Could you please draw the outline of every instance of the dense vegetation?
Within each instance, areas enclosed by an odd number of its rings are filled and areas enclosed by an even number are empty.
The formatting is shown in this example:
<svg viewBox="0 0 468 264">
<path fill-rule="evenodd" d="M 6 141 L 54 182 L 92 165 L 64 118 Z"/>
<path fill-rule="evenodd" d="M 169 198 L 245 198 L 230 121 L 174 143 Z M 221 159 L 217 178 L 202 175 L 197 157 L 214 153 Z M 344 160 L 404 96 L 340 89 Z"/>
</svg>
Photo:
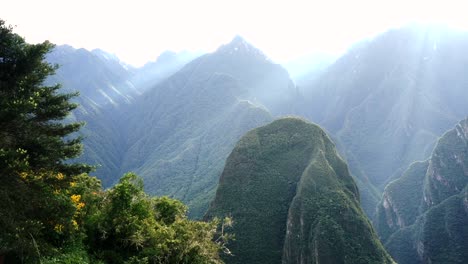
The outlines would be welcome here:
<svg viewBox="0 0 468 264">
<path fill-rule="evenodd" d="M 126 65 L 114 56 L 100 50 L 89 51 L 66 46 L 54 47 L 49 42 L 30 46 L 1 21 L 0 30 L 0 174 L 2 178 L 0 193 L 0 260 L 51 263 L 83 262 L 138 263 L 194 263 L 219 262 L 218 252 L 224 248 L 225 235 L 216 233 L 217 220 L 210 222 L 188 221 L 187 216 L 201 218 L 215 194 L 219 176 L 224 174 L 209 216 L 235 215 L 237 239 L 232 245 L 236 256 L 226 259 L 231 262 L 253 261 L 293 263 L 303 261 L 368 263 L 391 261 L 382 249 L 360 208 L 373 217 L 383 187 L 391 180 L 401 177 L 387 185 L 374 220 L 381 239 L 394 258 L 401 263 L 467 263 L 467 166 L 466 120 L 443 136 L 430 156 L 436 137 L 467 114 L 466 70 L 468 38 L 466 34 L 441 28 L 411 27 L 391 31 L 356 46 L 327 68 L 303 78 L 297 88 L 282 67 L 273 63 L 260 51 L 239 37 L 216 51 L 189 62 L 196 55 L 165 53 L 155 62 L 138 69 Z M 249 130 L 267 123 L 282 114 L 299 114 L 318 123 L 328 130 L 350 166 L 354 182 L 324 132 L 296 119 L 287 119 L 248 133 L 232 153 L 235 143 Z M 148 193 L 180 199 L 190 207 L 166 197 L 152 198 L 143 192 L 143 180 Z M 97 171 L 100 181 L 87 175 L 91 167 L 85 164 L 98 165 Z M 130 174 L 117 178 L 128 171 L 136 171 L 142 178 Z M 215 235 L 219 243 L 211 242 Z"/>
<path fill-rule="evenodd" d="M 359 204 L 359 193 L 346 165 L 337 153 L 334 145 L 322 129 L 315 125 L 296 118 L 284 118 L 249 132 L 239 141 L 227 160 L 215 198 L 206 216 L 208 219 L 215 216 L 232 216 L 235 221 L 233 228 L 235 239 L 229 246 L 234 256 L 225 258 L 227 263 L 392 263 L 391 257 L 384 250 Z"/>
<path fill-rule="evenodd" d="M 65 119 L 78 106 L 69 101 L 75 94 L 60 94 L 60 85 L 47 86 L 42 83 L 55 72 L 56 66 L 44 62 L 45 56 L 54 46 L 49 42 L 33 45 L 27 43 L 0 19 L 0 174 L 3 182 L 0 191 L 0 262 L 13 263 L 222 263 L 217 253 L 223 249 L 227 235 L 216 232 L 219 221 L 203 222 L 189 221 L 186 216 L 187 207 L 180 202 L 166 197 L 153 198 L 144 193 L 142 180 L 134 174 L 127 174 L 111 189 L 104 191 L 97 179 L 87 175 L 91 168 L 87 165 L 70 161 L 82 152 L 81 138 L 75 136 L 82 124 Z"/>
<path fill-rule="evenodd" d="M 53 47 L 51 52 L 46 55 L 46 62 L 60 65 L 55 74 L 48 77 L 46 83 L 54 84 L 61 83 L 64 91 L 73 92 L 79 91 L 80 96 L 72 98 L 72 101 L 79 104 L 78 108 L 72 112 L 68 119 L 85 121 L 87 125 L 82 128 L 80 132 L 84 137 L 84 154 L 77 159 L 81 162 L 97 165 L 97 173 L 104 187 L 108 187 L 118 182 L 118 175 L 127 172 L 120 170 L 121 158 L 126 148 L 125 142 L 126 137 L 122 130 L 123 123 L 119 122 L 122 115 L 121 110 L 123 106 L 131 103 L 146 90 L 160 82 L 189 62 L 196 55 L 189 53 L 183 53 L 179 54 L 165 53 L 158 57 L 157 61 L 149 63 L 143 67 L 137 69 L 125 64 L 116 57 L 101 50 L 88 51 L 84 49 L 76 49 L 66 45 Z"/>
<path fill-rule="evenodd" d="M 80 116 L 78 120 L 86 120 L 83 162 L 100 165 L 97 171 L 106 188 L 118 182 L 118 176 L 128 171 L 135 171 L 145 179 L 147 192 L 171 195 L 190 204 L 191 216 L 200 216 L 211 199 L 225 159 L 236 142 L 244 132 L 270 121 L 271 117 L 257 118 L 253 116 L 267 116 L 259 109 L 253 110 L 254 106 L 260 106 L 274 116 L 285 114 L 297 114 L 317 123 L 328 130 L 348 164 L 361 192 L 362 205 L 367 214 L 373 218 L 384 185 L 399 175 L 413 161 L 428 158 L 438 136 L 467 114 L 467 105 L 461 99 L 466 97 L 464 70 L 467 60 L 465 49 L 468 39 L 467 34 L 436 27 L 408 27 L 389 31 L 371 40 L 356 45 L 334 63 L 319 73 L 303 77 L 311 82 L 300 81 L 300 87 L 295 87 L 285 70 L 271 62 L 266 56 L 239 37 L 210 54 L 204 55 L 183 67 L 172 54 L 162 54 L 156 63 L 151 63 L 139 70 L 124 65 L 114 57 L 101 51 L 74 50 L 69 47 L 58 47 L 48 59 L 63 65 L 56 78 L 67 88 L 77 87 L 83 96 L 96 102 L 108 102 L 110 98 L 119 105 L 116 110 L 113 106 L 102 107 L 95 114 L 92 102 L 81 102 L 88 114 Z M 235 107 L 228 103 L 232 97 L 245 102 Z M 163 65 L 177 65 L 166 72 Z M 137 93 L 147 91 L 142 98 L 137 99 Z M 224 141 L 220 135 L 227 132 L 231 132 Z M 127 106 L 120 101 L 133 101 Z M 170 174 L 175 181 L 166 181 Z M 235 116 L 239 122 L 229 122 Z M 223 150 L 207 146 L 221 146 Z M 81 74 L 76 73 L 77 68 L 82 69 Z M 192 119 L 198 122 L 186 122 Z"/>
<path fill-rule="evenodd" d="M 429 160 L 422 162 L 413 163 L 401 178 L 390 183 L 385 189 L 382 201 L 379 205 L 376 220 L 376 227 L 381 238 L 389 251 L 399 263 L 463 263 L 468 261 L 468 231 L 467 227 L 468 219 L 468 169 L 468 118 L 459 123 L 456 127 L 443 135 L 439 140 Z"/>
<path fill-rule="evenodd" d="M 468 105 L 465 98 L 468 98 L 466 67 L 468 60 L 466 49 L 468 45 L 468 34 L 442 27 L 416 25 L 392 30 L 357 44 L 341 57 L 314 81 L 299 87 L 304 99 L 300 114 L 317 123 L 329 131 L 348 164 L 353 175 L 357 178 L 364 208 L 371 217 L 374 213 L 376 205 L 380 199 L 380 194 L 372 186 L 382 190 L 388 182 L 399 176 L 412 162 L 428 158 L 439 136 L 468 114 Z"/>
<path fill-rule="evenodd" d="M 98 115 L 90 112 L 82 117 L 88 122 L 84 131 L 88 137 L 83 141 L 85 146 L 83 160 L 93 164 L 101 164 L 97 171 L 105 187 L 111 186 L 119 180 L 115 177 L 129 171 L 134 171 L 143 177 L 147 192 L 157 195 L 170 195 L 183 201 L 190 207 L 189 214 L 193 217 L 202 217 L 213 196 L 226 159 L 238 139 L 247 131 L 271 121 L 272 117 L 269 111 L 283 109 L 285 99 L 290 92 L 294 92 L 293 85 L 284 69 L 268 60 L 261 52 L 240 38 L 236 38 L 230 43 L 220 48 L 216 52 L 202 56 L 192 61 L 168 78 L 154 86 L 130 104 L 122 104 L 107 112 L 103 107 Z M 260 103 L 268 108 L 260 107 Z"/>
<path fill-rule="evenodd" d="M 19 256 L 34 252 L 36 245 L 40 244 L 46 250 L 58 246 L 59 240 L 54 229 L 71 228 L 74 212 L 73 204 L 67 200 L 67 195 L 61 191 L 69 185 L 71 176 L 89 171 L 90 167 L 82 164 L 69 164 L 64 161 L 77 156 L 81 150 L 80 138 L 68 136 L 80 128 L 81 123 L 60 123 L 76 105 L 68 101 L 74 94 L 58 94 L 59 85 L 49 86 L 41 86 L 46 77 L 54 73 L 55 67 L 44 62 L 44 55 L 54 46 L 48 42 L 35 45 L 29 45 L 0 20 L 0 174 L 2 178 L 2 187 L 0 191 L 0 247 L 0 255 L 12 252 Z"/>
</svg>

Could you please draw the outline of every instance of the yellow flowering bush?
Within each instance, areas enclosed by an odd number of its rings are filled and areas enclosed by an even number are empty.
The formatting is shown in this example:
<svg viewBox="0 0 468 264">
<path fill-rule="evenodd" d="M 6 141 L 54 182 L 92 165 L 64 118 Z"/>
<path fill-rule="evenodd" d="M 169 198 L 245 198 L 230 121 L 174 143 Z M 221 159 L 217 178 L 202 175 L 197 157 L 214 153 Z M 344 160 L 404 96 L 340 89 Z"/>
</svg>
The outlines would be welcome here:
<svg viewBox="0 0 468 264">
<path fill-rule="evenodd" d="M 62 233 L 64 228 L 65 227 L 61 224 L 57 224 L 54 226 L 54 230 L 58 233 Z"/>
<path fill-rule="evenodd" d="M 72 196 L 71 194 L 71 199 L 74 204 L 75 204 L 79 203 L 81 199 L 81 195 L 79 194 L 73 194 Z"/>
<path fill-rule="evenodd" d="M 63 180 L 64 178 L 64 174 L 59 172 L 56 176 L 57 179 L 59 180 Z"/>
</svg>

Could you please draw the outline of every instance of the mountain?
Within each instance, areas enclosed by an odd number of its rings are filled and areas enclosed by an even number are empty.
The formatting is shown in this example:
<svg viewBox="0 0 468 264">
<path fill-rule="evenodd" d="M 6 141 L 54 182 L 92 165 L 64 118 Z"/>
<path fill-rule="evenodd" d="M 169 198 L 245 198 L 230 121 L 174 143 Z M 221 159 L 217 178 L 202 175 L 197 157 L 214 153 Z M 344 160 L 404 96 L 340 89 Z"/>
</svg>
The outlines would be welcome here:
<svg viewBox="0 0 468 264">
<path fill-rule="evenodd" d="M 46 60 L 50 63 L 60 65 L 55 75 L 50 77 L 48 82 L 53 83 L 61 83 L 64 89 L 71 91 L 79 91 L 81 96 L 77 99 L 81 106 L 81 111 L 85 111 L 91 109 L 101 109 L 108 104 L 115 106 L 124 103 L 129 103 L 144 92 L 148 87 L 153 86 L 171 75 L 201 54 L 188 52 L 175 53 L 168 51 L 162 53 L 155 62 L 149 62 L 140 68 L 133 67 L 123 62 L 115 55 L 99 49 L 89 51 L 85 49 L 76 49 L 68 45 L 62 45 L 54 48 L 52 52 L 48 54 Z"/>
<path fill-rule="evenodd" d="M 133 81 L 136 87 L 138 87 L 143 90 L 146 90 L 151 88 L 178 71 L 185 65 L 194 59 L 204 54 L 199 52 L 195 52 L 183 51 L 178 53 L 170 51 L 166 51 L 161 53 L 155 61 L 150 62 L 146 63 L 143 67 L 139 68 Z"/>
<path fill-rule="evenodd" d="M 85 49 L 76 49 L 68 45 L 56 46 L 46 59 L 50 63 L 60 65 L 55 75 L 47 79 L 47 83 L 61 83 L 65 92 L 77 92 L 81 95 L 72 99 L 79 104 L 78 109 L 71 115 L 70 119 L 87 123 L 80 132 L 84 139 L 84 153 L 78 160 L 89 164 L 98 165 L 97 173 L 105 186 L 111 186 L 121 174 L 117 174 L 125 147 L 125 135 L 122 131 L 120 122 L 121 112 L 125 105 L 131 104 L 148 89 L 147 83 L 156 84 L 169 76 L 181 68 L 198 54 L 186 52 L 176 54 L 168 52 L 161 54 L 156 62 L 150 62 L 141 68 L 135 68 L 126 64 L 114 55 L 99 49 L 89 51 Z"/>
<path fill-rule="evenodd" d="M 298 86 L 308 85 L 321 75 L 337 58 L 337 56 L 331 54 L 325 53 L 320 53 L 311 53 L 282 63 L 282 66 L 287 70 L 291 77 Z"/>
<path fill-rule="evenodd" d="M 85 49 L 76 49 L 67 45 L 58 46 L 48 55 L 46 59 L 49 63 L 60 65 L 55 75 L 49 78 L 48 82 L 55 83 L 61 83 L 64 89 L 71 91 L 79 91 L 81 96 L 77 99 L 82 106 L 80 109 L 84 112 L 91 109 L 102 108 L 102 106 L 109 104 L 117 105 L 124 102 L 128 104 L 139 92 L 135 86 L 131 82 L 135 69 L 129 67 L 124 64 L 116 57 L 101 50 L 89 51 Z"/>
<path fill-rule="evenodd" d="M 206 218 L 231 216 L 234 222 L 233 231 L 235 238 L 228 246 L 234 256 L 224 257 L 227 263 L 394 263 L 383 248 L 359 204 L 359 194 L 356 184 L 350 175 L 346 164 L 339 156 L 332 141 L 320 127 L 297 118 L 283 118 L 249 132 L 242 137 L 229 156 L 220 179 L 215 198 L 206 214 Z"/>
<path fill-rule="evenodd" d="M 400 178 L 392 182 L 386 187 L 377 212 L 376 227 L 382 240 L 386 242 L 386 247 L 399 263 L 466 263 L 468 259 L 468 118 L 466 118 L 440 138 L 430 158 L 426 161 L 413 163 Z"/>
<path fill-rule="evenodd" d="M 239 36 L 236 36 L 230 43 L 223 45 L 214 53 L 199 59 L 200 67 L 197 73 L 205 75 L 215 73 L 221 73 L 230 76 L 238 81 L 240 86 L 245 89 L 237 95 L 242 99 L 248 100 L 255 105 L 265 108 L 274 115 L 287 114 L 291 113 L 295 106 L 294 100 L 298 94 L 294 85 L 287 71 L 281 66 L 272 62 L 269 58 L 258 49 Z"/>
<path fill-rule="evenodd" d="M 79 96 L 71 99 L 80 105 L 68 118 L 73 121 L 85 122 L 85 126 L 80 131 L 80 135 L 84 137 L 84 146 L 83 155 L 76 160 L 89 164 L 100 165 L 98 171 L 100 178 L 105 186 L 110 186 L 118 176 L 107 176 L 116 170 L 115 165 L 120 159 L 123 139 L 116 121 L 119 119 L 118 109 L 123 105 L 130 104 L 142 93 L 132 82 L 138 71 L 119 60 L 116 56 L 99 49 L 91 51 L 84 49 L 76 49 L 67 45 L 54 47 L 52 52 L 47 55 L 46 60 L 50 63 L 60 65 L 55 74 L 46 81 L 50 83 L 60 83 L 65 92 L 79 92 Z"/>
<path fill-rule="evenodd" d="M 358 180 L 366 210 L 372 216 L 380 191 L 371 186 L 382 190 L 386 183 L 400 174 L 413 161 L 427 159 L 438 137 L 468 114 L 468 105 L 464 99 L 468 97 L 468 77 L 465 73 L 468 62 L 468 33 L 455 31 L 441 27 L 416 25 L 390 31 L 367 41 L 357 44 L 333 64 L 316 80 L 299 88 L 303 98 L 300 114 L 319 124 L 329 131 L 349 164 L 351 172 Z"/>
<path fill-rule="evenodd" d="M 271 121 L 273 116 L 294 107 L 293 101 L 287 98 L 294 98 L 296 92 L 287 71 L 277 64 L 272 63 L 264 54 L 240 37 L 236 37 L 229 43 L 222 46 L 216 51 L 193 60 L 169 77 L 148 89 L 140 96 L 128 104 L 120 105 L 113 113 L 114 125 L 103 128 L 96 127 L 93 133 L 101 136 L 99 140 L 85 142 L 85 155 L 96 154 L 94 159 L 103 165 L 95 173 L 105 180 L 104 184 L 108 186 L 114 183 L 123 172 L 134 171 L 143 177 L 147 191 L 154 195 L 168 195 L 181 200 L 190 206 L 190 217 L 202 217 L 214 195 L 217 183 L 226 159 L 237 141 L 246 132 Z M 105 159 L 100 157 L 108 152 L 112 155 Z"/>
</svg>

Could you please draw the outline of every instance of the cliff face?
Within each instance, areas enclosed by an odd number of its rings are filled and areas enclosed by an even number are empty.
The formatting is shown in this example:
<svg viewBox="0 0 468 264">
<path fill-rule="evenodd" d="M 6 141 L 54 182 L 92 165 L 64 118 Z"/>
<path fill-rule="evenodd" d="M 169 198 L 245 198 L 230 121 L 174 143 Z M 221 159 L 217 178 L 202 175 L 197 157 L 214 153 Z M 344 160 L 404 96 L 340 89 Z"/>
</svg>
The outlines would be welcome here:
<svg viewBox="0 0 468 264">
<path fill-rule="evenodd" d="M 359 205 L 359 193 L 346 165 L 337 153 L 334 144 L 320 127 L 296 118 L 284 118 L 248 132 L 237 144 L 227 160 L 215 198 L 211 205 L 206 217 L 231 215 L 235 223 L 232 231 L 237 238 L 229 246 L 234 256 L 225 258 L 226 263 L 392 263 L 391 259 L 378 240 L 370 224 Z"/>
<path fill-rule="evenodd" d="M 382 200 L 377 210 L 376 225 L 380 236 L 389 251 L 399 263 L 460 263 L 468 261 L 468 213 L 466 200 L 468 179 L 468 118 L 458 124 L 440 138 L 429 160 L 422 162 L 413 163 L 401 178 L 390 183 L 385 189 Z"/>
<path fill-rule="evenodd" d="M 468 181 L 468 118 L 455 125 L 455 128 L 448 132 L 440 139 L 436 148 L 433 153 L 428 167 L 427 176 L 425 180 L 424 191 L 424 206 L 427 208 L 440 203 L 451 196 L 460 193 Z"/>
</svg>

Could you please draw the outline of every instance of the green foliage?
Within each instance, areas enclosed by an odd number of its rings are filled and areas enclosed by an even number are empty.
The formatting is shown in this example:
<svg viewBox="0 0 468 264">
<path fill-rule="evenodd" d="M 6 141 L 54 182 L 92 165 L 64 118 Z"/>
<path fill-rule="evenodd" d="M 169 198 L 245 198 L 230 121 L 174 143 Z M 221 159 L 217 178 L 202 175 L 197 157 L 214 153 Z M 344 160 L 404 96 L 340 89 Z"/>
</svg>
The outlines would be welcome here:
<svg viewBox="0 0 468 264">
<path fill-rule="evenodd" d="M 2 152 L 2 168 L 8 167 L 10 172 L 18 168 L 11 167 L 15 160 L 25 160 L 30 168 L 34 170 L 41 169 L 56 171 L 68 174 L 74 174 L 89 170 L 87 166 L 80 164 L 70 164 L 63 161 L 75 157 L 81 153 L 80 138 L 64 138 L 80 128 L 81 123 L 73 123 L 65 124 L 61 121 L 78 105 L 68 102 L 75 94 L 59 94 L 60 85 L 48 86 L 41 86 L 47 77 L 54 74 L 56 67 L 43 61 L 46 54 L 54 47 L 48 42 L 32 45 L 25 42 L 23 38 L 13 33 L 11 28 L 6 26 L 2 20 L 0 26 L 0 120 L 0 145 Z"/>
<path fill-rule="evenodd" d="M 26 220 L 30 225 L 26 231 L 24 226 L 13 223 L 14 227 L 23 232 L 16 235 L 16 245 L 26 250 L 33 251 L 36 255 L 21 256 L 23 261 L 29 262 L 54 263 L 167 263 L 223 263 L 218 255 L 220 251 L 229 252 L 226 246 L 227 242 L 233 237 L 224 230 L 231 224 L 229 218 L 222 221 L 215 219 L 210 222 L 200 222 L 188 220 L 186 214 L 186 206 L 179 201 L 164 197 L 150 197 L 144 192 L 141 178 L 134 174 L 130 173 L 123 176 L 117 185 L 107 191 L 103 191 L 98 180 L 85 174 L 78 175 L 72 178 L 70 185 L 62 194 L 53 193 L 61 196 L 64 203 L 67 207 L 58 208 L 55 204 L 43 207 L 44 213 L 52 214 L 56 210 L 68 210 L 67 218 L 64 218 L 64 211 L 59 211 L 61 222 L 55 222 L 48 230 L 38 223 L 36 227 L 34 221 Z M 7 255 L 7 261 L 21 261 L 15 257 Z M 46 244 L 50 240 L 55 241 L 55 244 Z M 49 201 L 54 202 L 50 197 L 46 197 Z M 39 233 L 45 229 L 48 233 Z M 36 233 L 30 232 L 37 229 Z"/>
<path fill-rule="evenodd" d="M 206 216 L 207 217 L 230 215 L 236 220 L 232 228 L 236 239 L 228 245 L 234 256 L 225 258 L 226 263 L 393 263 L 378 240 L 370 224 L 359 205 L 359 193 L 346 165 L 338 155 L 332 142 L 322 129 L 317 126 L 296 118 L 284 118 L 249 132 L 240 140 L 227 160 L 219 185 L 216 196 Z"/>
<path fill-rule="evenodd" d="M 185 215 L 187 211 L 187 207 L 181 202 L 177 200 L 171 199 L 165 196 L 163 197 L 158 197 L 154 198 L 154 209 L 157 213 L 156 220 L 161 221 L 168 225 L 174 223 L 181 216 Z"/>
<path fill-rule="evenodd" d="M 92 263 L 89 258 L 88 253 L 84 249 L 74 246 L 76 247 L 67 248 L 63 249 L 60 253 L 53 256 L 45 257 L 41 259 L 40 263 L 43 264 L 80 264 L 97 263 L 99 264 L 103 262 L 94 261 L 94 259 Z"/>
<path fill-rule="evenodd" d="M 189 63 L 170 77 L 149 89 L 144 96 L 139 96 L 130 104 L 121 104 L 119 108 L 103 107 L 94 112 L 92 107 L 85 107 L 88 113 L 81 116 L 86 120 L 83 161 L 93 164 L 101 164 L 96 173 L 102 179 L 103 185 L 106 189 L 119 181 L 117 176 L 129 171 L 134 171 L 144 179 L 147 192 L 152 195 L 169 195 L 186 203 L 189 208 L 188 215 L 193 218 L 201 218 L 215 194 L 216 186 L 225 161 L 238 139 L 247 131 L 272 120 L 269 111 L 250 102 L 258 102 L 277 110 L 287 94 L 294 91 L 287 73 L 282 67 L 269 61 L 252 46 L 240 53 L 246 46 L 242 40 L 237 40 L 224 49 L 201 57 Z M 61 52 L 56 53 L 53 61 L 69 64 L 59 69 L 60 80 L 67 80 L 63 87 L 78 88 L 84 96 L 80 102 L 85 101 L 88 96 L 98 103 L 106 99 L 96 88 L 102 89 L 118 104 L 118 97 L 113 89 L 107 89 L 110 84 L 127 96 L 124 81 L 114 77 L 127 76 L 127 74 L 116 74 L 121 70 L 111 71 L 91 54 L 79 50 L 69 52 L 65 50 L 64 58 L 60 58 Z M 236 48 L 240 51 L 234 54 L 230 52 Z M 272 95 L 278 93 L 286 95 L 281 97 Z M 87 68 L 77 73 L 78 68 Z M 90 87 L 84 87 L 88 82 Z"/>
<path fill-rule="evenodd" d="M 67 123 L 65 118 L 77 106 L 69 101 L 76 94 L 60 94 L 58 85 L 49 86 L 43 85 L 44 80 L 55 72 L 56 67 L 44 62 L 44 56 L 54 46 L 48 42 L 34 45 L 28 44 L 0 20 L 0 172 L 2 183 L 0 191 L 0 259 L 8 263 L 197 263 L 222 263 L 218 255 L 219 250 L 226 250 L 225 243 L 229 236 L 218 231 L 217 227 L 224 224 L 217 220 L 209 222 L 199 222 L 187 220 L 187 207 L 180 202 L 166 197 L 151 198 L 144 192 L 142 179 L 131 173 L 124 175 L 118 184 L 109 190 L 103 191 L 99 180 L 86 174 L 92 167 L 70 161 L 81 152 L 81 138 L 74 138 L 74 133 L 81 127 L 80 123 Z"/>
<path fill-rule="evenodd" d="M 85 216 L 86 238 L 86 244 L 89 248 L 90 253 L 93 257 L 106 263 L 221 263 L 217 253 L 224 248 L 226 236 L 216 230 L 220 222 L 216 220 L 209 222 L 200 222 L 188 220 L 186 216 L 186 206 L 180 202 L 166 197 L 151 198 L 144 192 L 141 178 L 132 173 L 128 173 L 122 177 L 117 185 L 102 194 L 98 209 L 93 214 Z M 218 234 L 223 239 L 213 241 Z"/>
<path fill-rule="evenodd" d="M 65 123 L 64 119 L 77 106 L 69 101 L 76 94 L 63 94 L 59 92 L 60 85 L 43 86 L 44 80 L 55 72 L 56 67 L 43 61 L 45 56 L 54 46 L 48 42 L 32 45 L 27 43 L 0 19 L 0 172 L 2 183 L 0 195 L 0 255 L 7 254 L 9 258 L 31 262 L 38 259 L 41 254 L 46 254 L 67 241 L 74 232 L 72 220 L 76 210 L 67 192 L 72 176 L 90 170 L 89 166 L 67 161 L 81 153 L 81 139 L 71 136 L 81 127 L 81 123 Z"/>
</svg>

